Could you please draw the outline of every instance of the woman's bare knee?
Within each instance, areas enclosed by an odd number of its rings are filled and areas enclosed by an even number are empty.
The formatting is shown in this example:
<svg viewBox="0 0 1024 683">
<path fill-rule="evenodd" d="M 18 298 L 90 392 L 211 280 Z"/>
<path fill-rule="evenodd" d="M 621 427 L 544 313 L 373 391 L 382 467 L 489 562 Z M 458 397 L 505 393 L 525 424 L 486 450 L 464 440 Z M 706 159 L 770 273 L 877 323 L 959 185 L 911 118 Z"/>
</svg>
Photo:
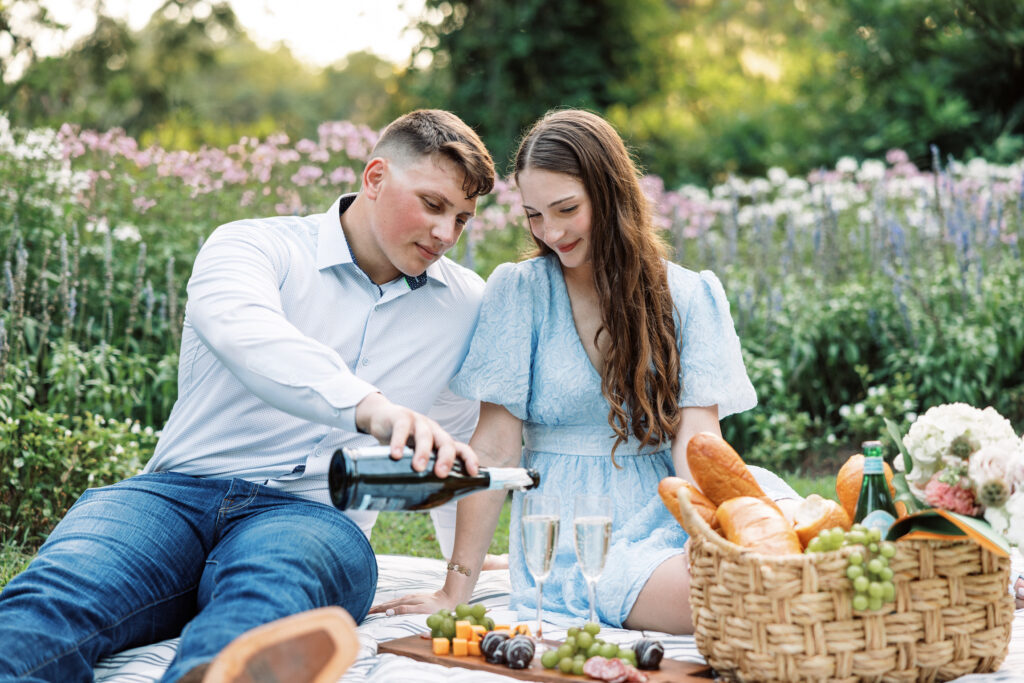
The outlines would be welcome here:
<svg viewBox="0 0 1024 683">
<path fill-rule="evenodd" d="M 691 634 L 693 629 L 689 597 L 690 576 L 687 555 L 677 555 L 668 559 L 655 569 L 641 591 L 624 625 L 627 628 L 635 630 L 654 630 L 676 634 Z"/>
</svg>

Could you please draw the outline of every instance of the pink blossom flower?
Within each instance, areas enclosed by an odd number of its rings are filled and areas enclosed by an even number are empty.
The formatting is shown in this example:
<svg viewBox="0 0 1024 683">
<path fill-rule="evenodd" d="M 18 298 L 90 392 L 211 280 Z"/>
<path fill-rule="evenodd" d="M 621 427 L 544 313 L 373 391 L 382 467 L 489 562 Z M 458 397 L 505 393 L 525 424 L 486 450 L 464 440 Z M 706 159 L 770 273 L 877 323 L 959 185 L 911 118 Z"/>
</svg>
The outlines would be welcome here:
<svg viewBox="0 0 1024 683">
<path fill-rule="evenodd" d="M 979 513 L 980 509 L 975 503 L 975 497 L 972 490 L 949 484 L 940 481 L 938 473 L 930 479 L 925 488 L 925 498 L 927 503 L 933 507 L 945 509 L 962 514 L 972 516 Z"/>
</svg>

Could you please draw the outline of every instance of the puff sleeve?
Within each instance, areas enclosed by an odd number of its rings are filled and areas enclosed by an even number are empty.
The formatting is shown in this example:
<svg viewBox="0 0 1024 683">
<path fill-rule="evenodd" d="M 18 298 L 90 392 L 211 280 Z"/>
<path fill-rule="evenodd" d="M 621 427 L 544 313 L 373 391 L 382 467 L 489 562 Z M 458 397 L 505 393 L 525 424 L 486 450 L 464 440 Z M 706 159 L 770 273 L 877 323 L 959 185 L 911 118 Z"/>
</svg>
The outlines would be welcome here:
<svg viewBox="0 0 1024 683">
<path fill-rule="evenodd" d="M 496 268 L 487 281 L 478 322 L 468 353 L 459 371 L 450 384 L 452 391 L 464 397 L 505 406 L 517 419 L 526 420 L 531 386 L 532 362 L 537 343 L 533 316 L 533 289 L 535 285 L 524 264 L 505 263 Z"/>
<path fill-rule="evenodd" d="M 679 308 L 682 319 L 680 339 L 680 361 L 682 388 L 680 406 L 705 406 L 718 405 L 720 418 L 753 408 L 757 403 L 756 393 L 746 371 L 728 300 L 717 276 L 712 271 L 701 271 L 691 292 L 688 306 Z"/>
</svg>

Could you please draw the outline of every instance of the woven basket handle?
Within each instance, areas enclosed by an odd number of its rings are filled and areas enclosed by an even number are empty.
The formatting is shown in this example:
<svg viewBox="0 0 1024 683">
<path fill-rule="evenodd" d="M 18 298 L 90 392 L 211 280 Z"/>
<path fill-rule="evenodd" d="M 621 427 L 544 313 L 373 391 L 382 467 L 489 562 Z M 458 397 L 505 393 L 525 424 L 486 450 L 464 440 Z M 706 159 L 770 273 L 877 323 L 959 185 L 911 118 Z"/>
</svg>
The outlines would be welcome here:
<svg viewBox="0 0 1024 683">
<path fill-rule="evenodd" d="M 683 527 L 691 537 L 699 537 L 706 541 L 715 545 L 721 550 L 731 555 L 744 551 L 742 547 L 727 540 L 711 528 L 705 520 L 697 513 L 690 500 L 689 494 L 685 486 L 680 486 L 676 494 L 678 498 Z"/>
</svg>

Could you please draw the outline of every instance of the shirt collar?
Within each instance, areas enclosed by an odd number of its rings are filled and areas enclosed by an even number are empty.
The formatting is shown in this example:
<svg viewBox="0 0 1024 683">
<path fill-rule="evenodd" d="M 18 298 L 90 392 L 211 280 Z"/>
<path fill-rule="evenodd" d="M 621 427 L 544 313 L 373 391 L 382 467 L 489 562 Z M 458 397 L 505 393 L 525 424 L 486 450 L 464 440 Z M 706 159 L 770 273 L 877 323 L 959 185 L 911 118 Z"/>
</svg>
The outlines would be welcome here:
<svg viewBox="0 0 1024 683">
<path fill-rule="evenodd" d="M 340 224 L 340 216 L 352 203 L 356 197 L 356 193 L 348 193 L 340 196 L 326 213 L 321 215 L 317 240 L 317 269 L 322 270 L 337 265 L 351 263 L 358 266 Z M 430 278 L 447 287 L 447 280 L 439 261 L 431 264 L 424 273 L 415 277 L 403 276 L 411 291 L 423 287 Z"/>
</svg>

